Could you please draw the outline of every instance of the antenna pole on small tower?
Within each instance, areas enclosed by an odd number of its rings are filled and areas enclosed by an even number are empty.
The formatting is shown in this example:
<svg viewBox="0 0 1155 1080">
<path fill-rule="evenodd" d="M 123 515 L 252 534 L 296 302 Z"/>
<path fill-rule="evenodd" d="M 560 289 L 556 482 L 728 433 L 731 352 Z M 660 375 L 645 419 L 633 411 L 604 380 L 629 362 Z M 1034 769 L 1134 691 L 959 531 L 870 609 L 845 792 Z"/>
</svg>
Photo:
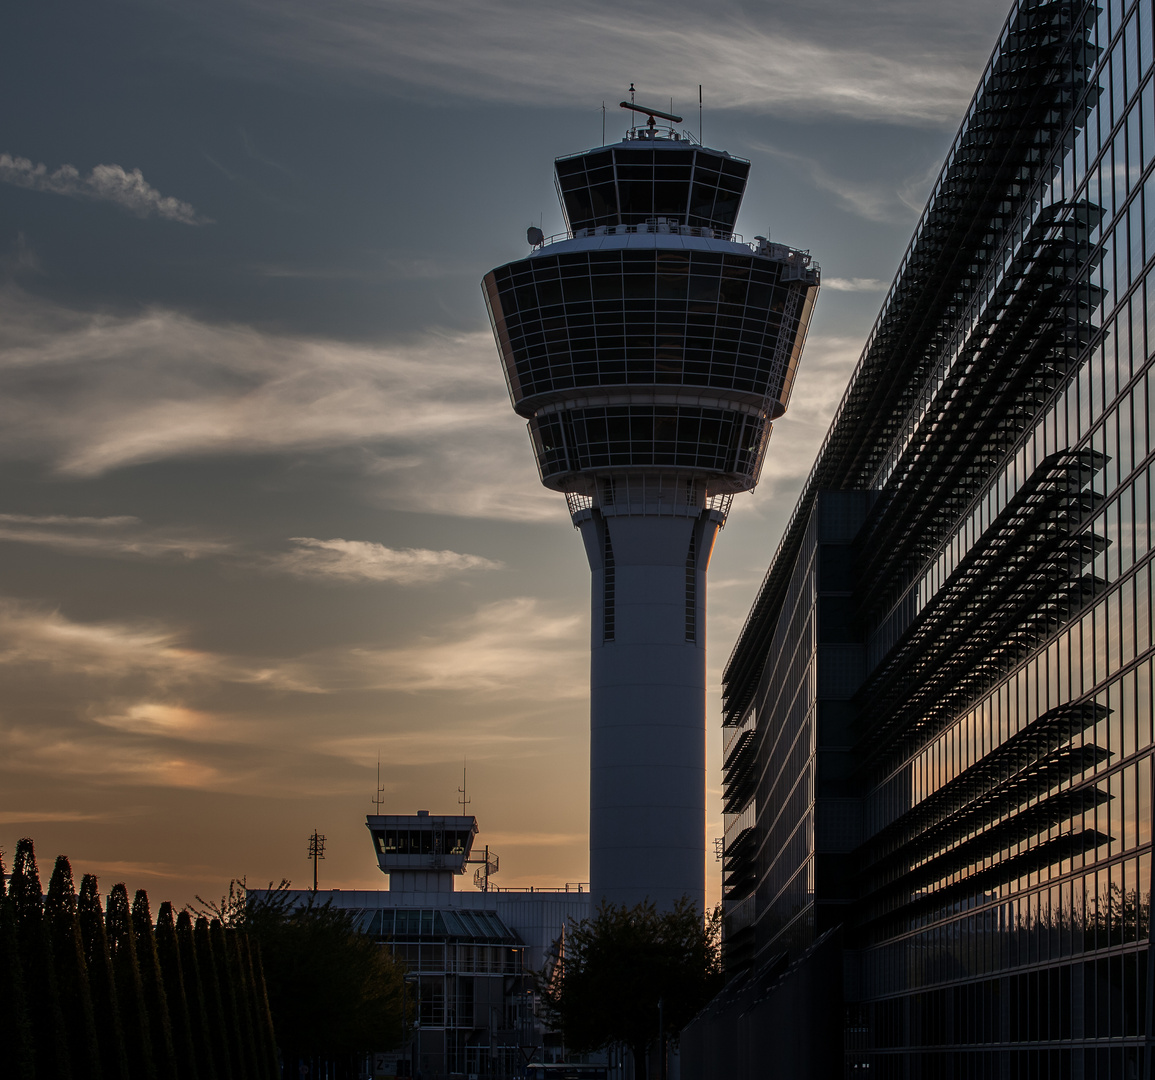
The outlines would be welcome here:
<svg viewBox="0 0 1155 1080">
<path fill-rule="evenodd" d="M 602 145 L 605 145 L 606 110 L 604 99 L 601 106 L 602 118 Z"/>
<path fill-rule="evenodd" d="M 702 145 L 702 86 L 700 83 L 699 88 L 699 103 L 700 121 L 699 140 L 699 144 Z"/>
<path fill-rule="evenodd" d="M 318 861 L 325 859 L 324 848 L 326 837 L 315 830 L 309 839 L 309 857 L 313 863 L 313 892 L 316 893 L 318 889 Z"/>
<path fill-rule="evenodd" d="M 377 783 L 375 796 L 372 800 L 377 810 L 378 815 L 380 815 L 382 806 L 384 801 L 383 795 L 384 789 L 381 783 L 380 776 L 380 754 L 378 754 L 377 767 Z"/>
<path fill-rule="evenodd" d="M 463 781 L 462 786 L 458 789 L 459 797 L 458 802 L 462 809 L 462 815 L 465 815 L 467 806 L 472 802 L 467 796 L 467 770 L 465 758 L 463 759 Z"/>
</svg>

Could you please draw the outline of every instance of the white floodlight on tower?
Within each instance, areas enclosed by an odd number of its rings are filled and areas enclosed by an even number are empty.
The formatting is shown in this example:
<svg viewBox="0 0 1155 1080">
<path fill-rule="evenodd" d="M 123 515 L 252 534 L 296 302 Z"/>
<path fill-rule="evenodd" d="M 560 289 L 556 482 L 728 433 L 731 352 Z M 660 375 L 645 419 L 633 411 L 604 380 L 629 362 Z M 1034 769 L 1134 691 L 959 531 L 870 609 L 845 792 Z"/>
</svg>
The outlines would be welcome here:
<svg viewBox="0 0 1155 1080">
<path fill-rule="evenodd" d="M 786 408 L 819 284 L 819 271 L 805 251 L 763 241 L 747 244 L 733 232 L 750 162 L 696 144 L 673 127 L 681 117 L 628 102 L 621 106 L 647 117 L 646 128 L 630 128 L 621 142 L 558 159 L 554 164 L 568 235 L 552 243 L 533 235 L 531 255 L 487 273 L 483 288 L 514 408 L 527 421 L 543 484 L 566 494 L 592 570 L 590 878 L 594 899 L 630 904 L 648 898 L 664 909 L 683 896 L 705 904 L 705 582 L 710 553 L 733 494 L 756 486 L 773 422 Z"/>
</svg>

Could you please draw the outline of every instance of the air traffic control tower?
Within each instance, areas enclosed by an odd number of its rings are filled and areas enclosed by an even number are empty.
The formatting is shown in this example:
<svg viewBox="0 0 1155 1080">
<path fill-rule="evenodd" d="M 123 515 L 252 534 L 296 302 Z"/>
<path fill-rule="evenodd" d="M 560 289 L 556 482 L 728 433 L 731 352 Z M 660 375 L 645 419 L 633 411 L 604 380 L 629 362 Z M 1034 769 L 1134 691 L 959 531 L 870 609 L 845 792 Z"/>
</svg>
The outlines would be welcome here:
<svg viewBox="0 0 1155 1080">
<path fill-rule="evenodd" d="M 556 160 L 556 178 L 568 232 L 546 240 L 538 229 L 529 230 L 530 255 L 487 273 L 482 284 L 514 409 L 526 418 L 543 485 L 566 494 L 573 523 L 580 530 L 592 572 L 590 881 L 593 899 L 631 905 L 647 897 L 664 909 L 684 894 L 705 906 L 705 582 L 710 553 L 734 494 L 756 486 L 774 420 L 786 410 L 820 279 L 807 253 L 760 238 L 749 244 L 733 233 L 750 163 L 701 145 L 674 127 L 682 118 L 622 102 L 646 120 L 617 143 Z"/>
</svg>

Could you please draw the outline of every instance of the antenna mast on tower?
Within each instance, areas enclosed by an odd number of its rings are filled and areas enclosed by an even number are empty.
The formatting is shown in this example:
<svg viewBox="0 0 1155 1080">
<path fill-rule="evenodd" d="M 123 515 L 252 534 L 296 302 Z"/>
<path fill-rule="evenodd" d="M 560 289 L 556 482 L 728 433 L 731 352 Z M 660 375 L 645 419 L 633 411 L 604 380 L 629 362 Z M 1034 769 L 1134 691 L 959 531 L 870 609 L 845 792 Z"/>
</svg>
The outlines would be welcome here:
<svg viewBox="0 0 1155 1080">
<path fill-rule="evenodd" d="M 308 857 L 313 861 L 313 892 L 316 893 L 318 889 L 318 861 L 324 859 L 325 836 L 315 830 L 309 839 L 309 848 Z"/>
<path fill-rule="evenodd" d="M 465 815 L 467 806 L 472 802 L 467 796 L 467 776 L 466 759 L 463 759 L 463 782 L 461 787 L 457 789 L 459 794 L 458 802 L 462 810 L 462 815 Z"/>
<path fill-rule="evenodd" d="M 382 806 L 384 801 L 383 795 L 384 791 L 380 778 L 380 754 L 378 754 L 377 767 L 377 781 L 375 797 L 371 800 L 376 807 L 378 816 L 380 815 Z"/>
</svg>

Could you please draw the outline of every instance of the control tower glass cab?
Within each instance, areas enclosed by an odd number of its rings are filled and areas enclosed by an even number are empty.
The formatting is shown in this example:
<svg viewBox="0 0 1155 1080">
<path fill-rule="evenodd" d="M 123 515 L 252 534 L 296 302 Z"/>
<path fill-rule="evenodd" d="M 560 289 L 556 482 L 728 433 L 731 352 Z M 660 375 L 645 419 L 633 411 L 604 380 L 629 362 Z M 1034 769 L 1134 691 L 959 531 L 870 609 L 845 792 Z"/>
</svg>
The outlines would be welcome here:
<svg viewBox="0 0 1155 1080">
<path fill-rule="evenodd" d="M 390 892 L 452 892 L 454 878 L 464 873 L 478 829 L 475 816 L 432 816 L 426 811 L 420 811 L 415 815 L 368 815 L 366 822 L 371 833 L 380 869 L 390 877 Z"/>
<path fill-rule="evenodd" d="M 647 898 L 664 908 L 683 896 L 705 905 L 705 575 L 717 530 L 724 523 L 732 495 L 756 486 L 773 423 L 786 409 L 819 284 L 819 271 L 806 252 L 759 238 L 748 244 L 733 232 L 751 164 L 698 144 L 687 134 L 655 125 L 652 114 L 647 128 L 631 128 L 622 142 L 556 160 L 556 181 L 568 228 L 564 236 L 547 239 L 530 229 L 531 254 L 487 273 L 483 288 L 514 409 L 526 419 L 543 485 L 566 494 L 592 570 L 590 879 L 593 898 L 631 905 Z"/>
</svg>

